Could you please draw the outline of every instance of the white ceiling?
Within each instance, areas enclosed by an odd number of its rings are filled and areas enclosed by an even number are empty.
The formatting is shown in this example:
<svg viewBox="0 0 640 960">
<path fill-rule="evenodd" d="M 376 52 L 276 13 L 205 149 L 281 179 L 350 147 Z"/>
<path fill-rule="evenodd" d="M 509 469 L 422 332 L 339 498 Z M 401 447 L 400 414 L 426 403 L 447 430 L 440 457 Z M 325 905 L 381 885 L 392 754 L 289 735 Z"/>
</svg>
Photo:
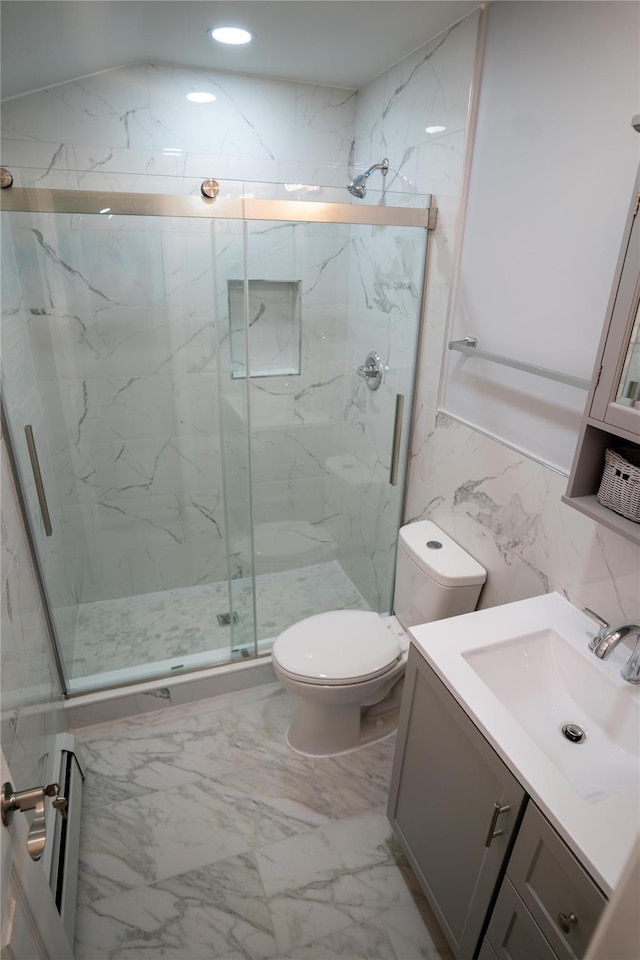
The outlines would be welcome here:
<svg viewBox="0 0 640 960">
<path fill-rule="evenodd" d="M 157 61 L 317 83 L 357 89 L 454 24 L 478 5 L 478 0 L 265 0 L 217 2 L 205 0 L 2 0 L 0 7 L 2 34 L 2 98 L 7 98 L 132 62 Z M 210 26 L 223 23 L 246 26 L 254 35 L 254 41 L 246 47 L 227 48 L 211 41 L 205 33 Z"/>
</svg>

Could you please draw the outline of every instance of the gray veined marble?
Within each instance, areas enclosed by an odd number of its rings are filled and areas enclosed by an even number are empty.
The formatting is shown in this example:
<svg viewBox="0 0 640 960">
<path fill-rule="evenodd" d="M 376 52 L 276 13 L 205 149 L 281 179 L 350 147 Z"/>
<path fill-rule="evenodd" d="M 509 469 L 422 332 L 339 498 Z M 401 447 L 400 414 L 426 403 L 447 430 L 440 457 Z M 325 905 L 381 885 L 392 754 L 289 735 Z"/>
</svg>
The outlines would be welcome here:
<svg viewBox="0 0 640 960">
<path fill-rule="evenodd" d="M 216 616 L 231 610 L 227 581 L 80 604 L 72 673 L 73 677 L 84 677 L 102 672 L 194 655 L 210 653 L 214 663 L 229 660 L 237 635 L 230 626 L 220 625 Z M 259 640 L 272 638 L 297 620 L 334 608 L 367 609 L 367 604 L 336 561 L 311 565 L 289 570 L 261 573 L 260 568 L 269 568 L 270 543 L 267 536 L 257 538 L 264 549 L 258 560 L 259 574 L 256 578 Z M 251 583 L 234 580 L 233 597 L 239 617 L 240 643 L 246 642 L 242 627 L 251 622 Z M 306 548 L 305 526 L 297 524 L 294 531 Z M 209 526 L 212 522 L 206 507 L 193 504 Z M 315 548 L 322 530 L 309 526 Z M 277 542 L 280 524 L 273 524 L 272 538 Z M 292 556 L 285 556 L 285 565 L 290 567 Z M 299 554 L 297 539 L 294 545 Z"/>
<path fill-rule="evenodd" d="M 380 960 L 451 960 L 441 935 L 416 887 L 410 869 L 396 845 L 383 809 L 391 767 L 393 738 L 344 757 L 313 760 L 292 754 L 283 739 L 292 707 L 287 693 L 271 686 L 85 729 L 80 735 L 88 766 L 87 790 L 101 786 L 121 767 L 130 773 L 133 788 L 127 799 L 117 801 L 118 790 L 83 811 L 83 836 L 75 956 L 95 960 L 138 960 L 162 957 L 189 960 L 248 958 L 252 960 L 330 960 L 335 957 Z"/>
</svg>

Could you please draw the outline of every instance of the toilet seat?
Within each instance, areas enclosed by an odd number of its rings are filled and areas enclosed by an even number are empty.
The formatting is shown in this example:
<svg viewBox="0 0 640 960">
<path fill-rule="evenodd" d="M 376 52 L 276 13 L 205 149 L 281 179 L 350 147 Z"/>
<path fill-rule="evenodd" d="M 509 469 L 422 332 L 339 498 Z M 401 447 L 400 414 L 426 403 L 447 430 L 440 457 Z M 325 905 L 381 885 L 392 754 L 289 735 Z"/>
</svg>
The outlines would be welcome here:
<svg viewBox="0 0 640 960">
<path fill-rule="evenodd" d="M 312 684 L 335 685 L 363 682 L 385 674 L 397 664 L 403 653 L 399 640 L 386 628 L 378 613 L 346 610 L 329 612 L 313 616 L 297 623 L 283 632 L 274 642 L 272 656 L 283 672 L 295 680 Z"/>
</svg>

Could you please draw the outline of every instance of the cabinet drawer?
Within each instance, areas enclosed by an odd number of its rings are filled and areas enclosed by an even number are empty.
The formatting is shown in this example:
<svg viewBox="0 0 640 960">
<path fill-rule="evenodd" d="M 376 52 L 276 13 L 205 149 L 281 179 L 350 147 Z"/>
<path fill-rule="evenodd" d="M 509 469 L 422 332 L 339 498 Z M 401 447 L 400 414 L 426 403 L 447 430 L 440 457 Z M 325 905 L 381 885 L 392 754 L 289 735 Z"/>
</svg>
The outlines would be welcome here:
<svg viewBox="0 0 640 960">
<path fill-rule="evenodd" d="M 561 960 L 579 960 L 583 955 L 606 902 L 605 897 L 565 844 L 531 801 L 527 808 L 507 869 L 507 875 L 524 903 Z"/>
<path fill-rule="evenodd" d="M 486 937 L 494 952 L 497 960 L 556 960 L 556 956 L 552 948 L 511 884 L 509 880 L 505 878 L 501 887 Z"/>
</svg>

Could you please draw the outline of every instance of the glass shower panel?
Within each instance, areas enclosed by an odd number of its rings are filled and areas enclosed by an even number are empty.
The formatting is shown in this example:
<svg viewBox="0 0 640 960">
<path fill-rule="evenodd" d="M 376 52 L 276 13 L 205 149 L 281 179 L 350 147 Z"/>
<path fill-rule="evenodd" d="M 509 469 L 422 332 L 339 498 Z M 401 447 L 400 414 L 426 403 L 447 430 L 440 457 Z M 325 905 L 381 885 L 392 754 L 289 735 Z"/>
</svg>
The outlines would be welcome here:
<svg viewBox="0 0 640 960">
<path fill-rule="evenodd" d="M 301 618 L 335 608 L 373 609 L 383 613 L 391 611 L 397 532 L 401 517 L 426 241 L 424 229 L 322 223 L 250 222 L 248 226 L 247 278 L 254 291 L 262 290 L 264 298 L 250 298 L 249 333 L 250 406 L 257 621 L 258 637 L 265 642 Z M 397 394 L 405 398 L 398 485 L 389 485 Z M 381 356 L 384 367 L 383 384 L 373 392 L 356 372 L 372 349 Z M 301 345 L 299 370 L 280 375 L 282 349 L 288 347 L 297 322 Z M 272 345 L 272 361 L 269 365 L 266 344 Z M 297 298 L 295 324 L 290 308 Z"/>
<path fill-rule="evenodd" d="M 398 530 L 402 521 L 421 312 L 427 237 L 427 231 L 420 228 L 354 225 L 351 230 L 348 319 L 345 350 L 344 423 L 339 487 L 344 520 L 341 564 L 372 608 L 383 614 L 392 612 Z M 373 349 L 384 364 L 381 387 L 373 391 L 356 371 Z M 395 484 L 391 483 L 395 440 L 398 448 Z M 396 412 L 399 417 L 399 430 L 395 429 Z"/>
<path fill-rule="evenodd" d="M 246 227 L 243 221 L 218 219 L 213 223 L 214 271 L 217 325 L 222 467 L 227 545 L 230 625 L 232 637 L 231 652 L 233 658 L 254 656 L 256 651 L 251 484 L 248 381 L 246 375 L 248 362 L 247 331 L 248 327 L 247 308 L 248 286 L 245 274 Z"/>
<path fill-rule="evenodd" d="M 231 628 L 216 617 L 230 611 L 218 406 L 218 365 L 212 268 L 213 254 L 210 223 L 200 219 L 111 215 L 106 208 L 99 214 L 9 214 L 21 298 L 14 325 L 22 356 L 17 358 L 34 379 L 28 406 L 20 401 L 20 376 L 4 379 L 14 436 L 22 438 L 25 426 L 33 419 L 53 527 L 52 538 L 39 537 L 49 586 L 57 579 L 53 612 L 72 691 L 155 676 L 230 659 Z M 23 476 L 33 476 L 21 439 L 19 449 Z M 37 502 L 30 496 L 35 526 L 41 526 Z M 5 350 L 3 366 L 13 362 Z"/>
</svg>

